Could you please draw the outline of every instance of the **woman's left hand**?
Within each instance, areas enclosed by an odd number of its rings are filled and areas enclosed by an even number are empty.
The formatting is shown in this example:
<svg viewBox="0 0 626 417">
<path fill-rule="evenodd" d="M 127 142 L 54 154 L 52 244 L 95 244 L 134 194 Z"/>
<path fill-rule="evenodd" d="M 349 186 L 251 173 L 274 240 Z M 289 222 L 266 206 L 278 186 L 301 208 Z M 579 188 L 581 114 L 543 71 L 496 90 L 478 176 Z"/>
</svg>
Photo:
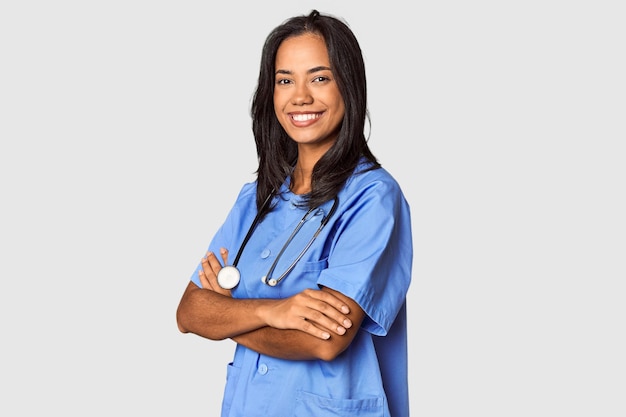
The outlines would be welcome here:
<svg viewBox="0 0 626 417">
<path fill-rule="evenodd" d="M 225 289 L 220 286 L 217 281 L 217 274 L 222 269 L 222 265 L 213 252 L 209 252 L 202 258 L 201 263 L 202 269 L 199 273 L 199 278 L 203 288 L 232 298 L 231 290 Z M 227 249 L 223 248 L 219 251 L 225 266 L 227 264 L 228 258 L 228 253 Z"/>
</svg>

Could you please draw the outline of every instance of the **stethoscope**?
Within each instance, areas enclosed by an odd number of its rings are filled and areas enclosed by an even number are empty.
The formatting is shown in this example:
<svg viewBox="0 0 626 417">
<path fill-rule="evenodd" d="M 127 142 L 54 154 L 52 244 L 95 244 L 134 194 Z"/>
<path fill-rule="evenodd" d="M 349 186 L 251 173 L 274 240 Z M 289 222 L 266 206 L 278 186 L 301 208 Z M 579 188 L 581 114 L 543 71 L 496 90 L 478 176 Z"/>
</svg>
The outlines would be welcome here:
<svg viewBox="0 0 626 417">
<path fill-rule="evenodd" d="M 331 208 L 327 215 L 323 217 L 319 226 L 304 248 L 284 272 L 277 278 L 273 278 L 272 275 L 281 256 L 304 224 L 319 207 L 309 209 L 304 215 L 284 244 L 268 271 L 260 280 L 265 284 L 274 287 L 287 276 L 310 247 L 333 215 L 338 205 L 338 197 L 335 197 Z M 274 194 L 270 194 L 255 217 L 238 251 L 233 264 L 229 266 L 225 266 L 218 272 L 217 277 L 218 284 L 225 289 L 231 289 L 237 286 L 240 281 L 240 272 L 237 266 L 240 257 L 244 249 L 260 220 L 261 215 Z"/>
</svg>

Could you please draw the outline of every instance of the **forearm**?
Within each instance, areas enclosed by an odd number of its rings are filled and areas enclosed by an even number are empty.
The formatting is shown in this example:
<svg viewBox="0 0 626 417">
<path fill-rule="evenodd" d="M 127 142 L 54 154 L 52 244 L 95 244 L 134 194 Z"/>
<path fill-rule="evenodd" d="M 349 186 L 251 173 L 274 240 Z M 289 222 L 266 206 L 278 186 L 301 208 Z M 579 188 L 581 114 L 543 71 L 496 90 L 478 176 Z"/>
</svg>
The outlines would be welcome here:
<svg viewBox="0 0 626 417">
<path fill-rule="evenodd" d="M 265 352 L 269 355 L 288 358 L 323 359 L 331 358 L 345 349 L 353 337 L 356 327 L 352 324 L 361 322 L 363 313 L 356 303 L 340 294 L 327 289 L 323 290 L 308 289 L 285 299 L 234 299 L 227 294 L 222 294 L 213 290 L 203 289 L 190 282 L 185 290 L 177 311 L 177 321 L 180 332 L 193 333 L 212 340 L 233 339 L 241 335 L 246 335 L 237 341 L 255 350 Z"/>
<path fill-rule="evenodd" d="M 345 337 L 336 334 L 332 335 L 330 339 L 323 340 L 298 330 L 285 330 L 268 327 L 263 327 L 250 332 L 241 334 L 232 338 L 236 342 L 262 354 L 288 360 L 311 360 L 316 359 L 331 360 L 339 353 L 337 349 L 343 349 L 335 344 L 335 339 Z"/>
<path fill-rule="evenodd" d="M 249 332 L 267 325 L 258 314 L 259 308 L 270 300 L 250 299 L 236 299 L 208 290 L 196 288 L 185 293 L 177 311 L 177 321 L 180 330 L 185 333 L 193 333 L 212 340 L 220 340 L 234 337 L 240 334 Z"/>
<path fill-rule="evenodd" d="M 302 360 L 319 359 L 328 361 L 333 359 L 346 349 L 358 332 L 365 313 L 355 302 L 335 291 L 325 288 L 324 291 L 333 293 L 349 306 L 348 312 L 345 317 L 352 323 L 348 326 L 342 327 L 340 331 L 334 330 L 319 323 L 314 324 L 310 321 L 301 319 L 298 321 L 305 326 L 309 326 L 328 335 L 327 338 L 314 337 L 309 330 L 288 329 L 284 330 L 276 327 L 264 327 L 245 333 L 240 334 L 231 339 L 257 352 L 267 355 L 290 360 Z"/>
</svg>

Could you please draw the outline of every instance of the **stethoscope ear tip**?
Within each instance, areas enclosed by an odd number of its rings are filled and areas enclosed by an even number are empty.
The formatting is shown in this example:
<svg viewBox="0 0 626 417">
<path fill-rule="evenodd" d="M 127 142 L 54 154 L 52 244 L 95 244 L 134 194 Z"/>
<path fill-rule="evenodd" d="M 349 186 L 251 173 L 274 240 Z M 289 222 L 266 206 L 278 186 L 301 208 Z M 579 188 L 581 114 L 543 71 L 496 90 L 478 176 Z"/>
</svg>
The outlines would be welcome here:
<svg viewBox="0 0 626 417">
<path fill-rule="evenodd" d="M 273 278 L 272 278 L 268 280 L 266 275 L 261 278 L 261 282 L 264 284 L 274 287 L 277 285 L 278 281 L 277 279 Z"/>
</svg>

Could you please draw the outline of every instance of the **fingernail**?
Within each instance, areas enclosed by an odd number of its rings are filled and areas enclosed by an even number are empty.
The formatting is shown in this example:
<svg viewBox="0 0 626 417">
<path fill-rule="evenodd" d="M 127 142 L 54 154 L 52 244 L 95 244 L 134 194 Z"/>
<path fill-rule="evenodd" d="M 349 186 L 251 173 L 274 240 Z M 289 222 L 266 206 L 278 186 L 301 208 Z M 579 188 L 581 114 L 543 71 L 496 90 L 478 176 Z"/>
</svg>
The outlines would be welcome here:
<svg viewBox="0 0 626 417">
<path fill-rule="evenodd" d="M 344 305 L 344 306 L 341 307 L 341 309 L 344 314 L 348 314 L 349 313 L 349 309 L 348 307 Z"/>
<path fill-rule="evenodd" d="M 341 335 L 345 334 L 346 333 L 346 329 L 344 327 L 338 326 L 337 329 L 337 333 Z"/>
<path fill-rule="evenodd" d="M 228 252 L 227 249 L 223 248 L 221 248 L 220 251 L 221 254 L 224 254 Z"/>
<path fill-rule="evenodd" d="M 325 331 L 322 335 L 323 339 L 328 339 L 330 338 L 330 334 L 326 332 Z"/>
<path fill-rule="evenodd" d="M 349 319 L 345 319 L 343 322 L 344 326 L 348 328 L 350 328 L 352 325 L 351 321 Z"/>
</svg>

